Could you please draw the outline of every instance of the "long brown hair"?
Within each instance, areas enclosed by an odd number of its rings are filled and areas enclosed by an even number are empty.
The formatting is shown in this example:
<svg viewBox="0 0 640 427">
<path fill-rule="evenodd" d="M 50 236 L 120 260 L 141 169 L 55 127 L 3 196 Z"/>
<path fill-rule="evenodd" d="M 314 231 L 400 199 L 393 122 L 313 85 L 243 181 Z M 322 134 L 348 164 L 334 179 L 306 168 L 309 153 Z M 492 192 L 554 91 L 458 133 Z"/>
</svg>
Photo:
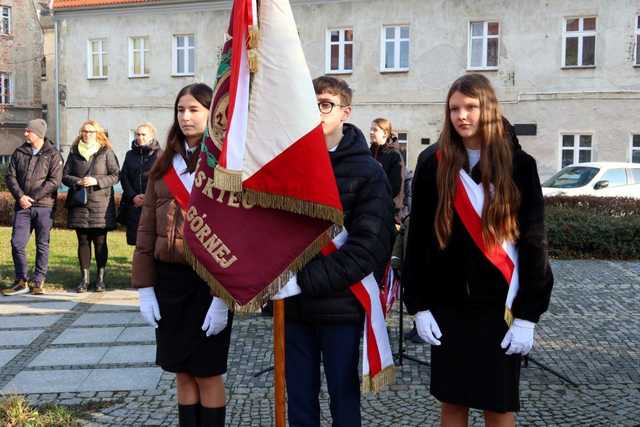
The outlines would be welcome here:
<svg viewBox="0 0 640 427">
<path fill-rule="evenodd" d="M 101 146 L 106 148 L 112 149 L 112 146 L 108 138 L 104 129 L 97 121 L 93 120 L 87 120 L 81 124 L 78 132 L 78 136 L 73 140 L 72 146 L 76 146 L 82 139 L 82 131 L 85 125 L 91 125 L 96 131 L 96 139 Z"/>
<path fill-rule="evenodd" d="M 184 151 L 183 146 L 185 140 L 185 136 L 180 128 L 177 117 L 179 99 L 186 95 L 191 95 L 203 106 L 209 110 L 211 103 L 213 94 L 213 90 L 207 85 L 202 83 L 196 83 L 184 87 L 179 92 L 176 97 L 174 105 L 174 120 L 167 137 L 166 147 L 163 152 L 158 158 L 149 173 L 149 177 L 153 180 L 159 179 L 165 174 L 172 162 L 174 155 Z M 195 162 L 188 167 L 191 171 L 195 166 Z M 197 156 L 191 157 L 195 161 Z"/>
<path fill-rule="evenodd" d="M 439 139 L 440 155 L 437 172 L 437 186 L 439 197 L 435 220 L 435 230 L 438 243 L 441 249 L 445 248 L 452 232 L 453 210 L 457 176 L 461 168 L 468 166 L 467 154 L 462 139 L 453 126 L 449 104 L 450 99 L 455 92 L 480 100 L 480 124 L 478 130 L 481 137 L 481 155 L 479 163 L 482 185 L 486 196 L 482 214 L 482 234 L 485 244 L 489 247 L 500 244 L 504 241 L 515 241 L 518 236 L 517 212 L 520 204 L 520 194 L 512 179 L 512 143 L 503 124 L 502 116 L 494 90 L 487 78 L 479 74 L 467 74 L 457 79 L 452 85 L 448 93 L 445 105 L 445 123 Z"/>
</svg>

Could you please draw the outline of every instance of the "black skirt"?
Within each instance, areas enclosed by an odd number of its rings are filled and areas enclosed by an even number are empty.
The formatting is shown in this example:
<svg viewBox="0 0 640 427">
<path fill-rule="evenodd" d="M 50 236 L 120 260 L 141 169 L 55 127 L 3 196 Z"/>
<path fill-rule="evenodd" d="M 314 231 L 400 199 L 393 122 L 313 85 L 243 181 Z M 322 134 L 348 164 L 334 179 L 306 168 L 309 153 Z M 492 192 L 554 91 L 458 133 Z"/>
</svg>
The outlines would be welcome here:
<svg viewBox="0 0 640 427">
<path fill-rule="evenodd" d="M 482 410 L 497 412 L 513 412 L 519 410 L 519 386 L 521 355 L 507 355 L 500 345 L 508 329 L 507 325 L 503 318 L 504 309 L 500 307 L 485 307 L 463 306 L 462 307 L 433 309 L 432 313 L 442 332 L 441 346 L 431 346 L 431 377 L 430 392 L 439 401 Z"/>
<path fill-rule="evenodd" d="M 156 330 L 156 340 L 157 344 L 156 363 L 166 371 L 178 373 L 188 373 L 196 377 L 208 377 L 220 375 L 227 371 L 227 363 L 233 315 L 230 310 L 226 328 L 216 335 L 207 337 L 201 327 L 212 300 L 209 286 L 189 266 L 156 261 L 157 281 L 155 288 L 156 296 L 159 304 L 161 319 Z"/>
</svg>

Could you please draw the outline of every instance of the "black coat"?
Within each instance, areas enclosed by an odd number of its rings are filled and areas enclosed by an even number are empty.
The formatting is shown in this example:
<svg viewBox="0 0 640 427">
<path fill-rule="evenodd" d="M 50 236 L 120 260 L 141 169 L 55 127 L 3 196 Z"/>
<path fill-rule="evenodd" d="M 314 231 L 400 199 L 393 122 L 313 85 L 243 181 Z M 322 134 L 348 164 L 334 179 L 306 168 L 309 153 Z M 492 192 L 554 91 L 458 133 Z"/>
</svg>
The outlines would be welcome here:
<svg viewBox="0 0 640 427">
<path fill-rule="evenodd" d="M 7 171 L 5 181 L 9 190 L 16 201 L 18 207 L 18 200 L 24 195 L 30 196 L 34 201 L 32 205 L 36 207 L 54 207 L 58 188 L 61 182 L 63 170 L 63 161 L 61 156 L 49 140 L 46 140 L 38 153 L 34 156 L 32 146 L 26 142 L 15 150 L 11 158 Z"/>
<path fill-rule="evenodd" d="M 78 183 L 85 176 L 91 176 L 97 179 L 97 185 L 88 188 L 88 201 L 85 206 L 68 208 L 68 227 L 76 229 L 96 228 L 103 229 L 113 229 L 116 225 L 116 210 L 113 186 L 118 182 L 119 164 L 116 155 L 110 148 L 102 147 L 91 159 L 95 159 L 92 170 L 88 172 L 91 162 L 86 160 L 78 153 L 77 145 L 73 145 L 64 167 L 63 183 L 68 186 L 70 193 L 79 188 Z M 67 200 L 71 199 L 69 194 Z"/>
<path fill-rule="evenodd" d="M 160 146 L 158 141 L 154 140 L 148 144 L 143 146 L 139 146 L 136 141 L 132 142 L 131 149 L 126 154 L 125 159 L 120 174 L 120 180 L 123 190 L 118 220 L 127 228 L 127 243 L 134 246 L 136 242 L 137 229 L 142 207 L 135 207 L 133 204 L 133 198 L 137 195 L 145 193 L 148 180 L 148 173 L 160 152 Z"/>
<path fill-rule="evenodd" d="M 376 144 L 372 144 L 370 149 L 373 156 L 381 165 L 386 175 L 391 187 L 391 195 L 393 199 L 401 192 L 403 183 L 403 162 L 402 155 L 388 143 L 381 146 Z"/>
<path fill-rule="evenodd" d="M 349 235 L 345 245 L 329 256 L 318 256 L 308 263 L 297 275 L 298 283 L 302 291 L 301 295 L 286 299 L 286 315 L 288 320 L 298 320 L 321 323 L 342 322 L 362 322 L 364 310 L 348 288 L 373 272 L 378 280 L 382 277 L 386 264 L 389 260 L 395 230 L 393 218 L 393 208 L 389 187 L 384 172 L 378 163 L 372 158 L 360 129 L 345 123 L 343 138 L 335 151 L 329 152 L 344 212 L 344 223 Z"/>
<path fill-rule="evenodd" d="M 419 157 L 414 179 L 412 211 L 402 277 L 404 289 L 404 301 L 410 313 L 444 306 L 453 307 L 464 305 L 482 306 L 494 310 L 504 310 L 508 286 L 498 269 L 489 262 L 470 237 L 454 210 L 452 232 L 448 245 L 444 250 L 439 249 L 434 229 L 435 213 L 438 201 L 436 174 L 438 164 L 435 147 L 431 147 Z M 553 282 L 553 277 L 548 261 L 544 225 L 544 203 L 535 160 L 522 150 L 515 135 L 511 135 L 513 146 L 513 179 L 520 193 L 521 201 L 518 213 L 519 237 L 516 245 L 519 256 L 519 274 L 520 288 L 512 307 L 513 317 L 537 322 L 541 314 L 548 308 Z M 472 176 L 477 179 L 479 170 L 475 167 Z"/>
</svg>

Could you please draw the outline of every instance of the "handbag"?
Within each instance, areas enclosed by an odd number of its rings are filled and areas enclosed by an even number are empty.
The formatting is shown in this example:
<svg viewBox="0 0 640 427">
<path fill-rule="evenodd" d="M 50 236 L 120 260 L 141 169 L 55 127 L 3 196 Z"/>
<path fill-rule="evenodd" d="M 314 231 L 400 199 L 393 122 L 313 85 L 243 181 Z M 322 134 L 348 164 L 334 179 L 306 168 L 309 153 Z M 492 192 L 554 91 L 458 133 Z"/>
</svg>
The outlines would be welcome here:
<svg viewBox="0 0 640 427">
<path fill-rule="evenodd" d="M 88 202 L 88 191 L 87 187 L 78 187 L 73 189 L 70 193 L 68 205 L 69 208 L 82 207 L 86 206 Z M 86 172 L 82 178 L 88 176 L 93 168 L 94 163 L 97 156 L 98 155 L 94 155 L 88 168 Z"/>
</svg>

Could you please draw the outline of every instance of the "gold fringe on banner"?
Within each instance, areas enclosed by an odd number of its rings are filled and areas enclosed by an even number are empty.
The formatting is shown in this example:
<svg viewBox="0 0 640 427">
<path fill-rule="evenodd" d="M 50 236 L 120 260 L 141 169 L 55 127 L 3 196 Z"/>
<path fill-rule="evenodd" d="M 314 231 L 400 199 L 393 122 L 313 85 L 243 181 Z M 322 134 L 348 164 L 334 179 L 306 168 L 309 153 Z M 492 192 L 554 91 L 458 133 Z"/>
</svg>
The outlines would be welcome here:
<svg viewBox="0 0 640 427">
<path fill-rule="evenodd" d="M 315 240 L 295 259 L 290 263 L 286 270 L 282 273 L 249 302 L 244 305 L 240 305 L 223 286 L 206 268 L 193 254 L 187 244 L 184 245 L 185 251 L 185 257 L 200 277 L 207 282 L 216 295 L 224 301 L 230 309 L 240 313 L 246 313 L 255 312 L 263 306 L 286 284 L 293 274 L 296 274 L 307 263 L 320 252 L 320 251 L 331 239 L 337 235 L 335 227 L 331 227 Z"/>
<path fill-rule="evenodd" d="M 508 308 L 510 307 L 505 306 L 504 319 L 507 324 L 508 327 L 512 327 L 511 326 L 513 322 L 513 316 L 512 311 Z"/>
<path fill-rule="evenodd" d="M 290 197 L 260 192 L 244 188 L 243 193 L 246 197 L 248 203 L 271 209 L 277 209 L 324 220 L 330 221 L 342 227 L 344 218 L 342 211 L 334 208 Z"/>
<path fill-rule="evenodd" d="M 250 73 L 256 73 L 258 68 L 258 57 L 257 50 L 255 49 L 249 49 L 248 52 L 248 65 Z"/>
<path fill-rule="evenodd" d="M 249 69 L 251 73 L 256 73 L 258 66 L 258 55 L 257 50 L 260 36 L 259 29 L 257 25 L 250 25 L 248 33 L 248 63 Z"/>
<path fill-rule="evenodd" d="M 361 391 L 364 393 L 378 393 L 385 386 L 390 385 L 395 383 L 396 375 L 396 367 L 393 365 L 387 367 L 377 374 L 375 377 L 371 378 L 369 375 L 363 376 L 361 386 Z M 364 354 L 363 357 L 367 357 Z"/>
<path fill-rule="evenodd" d="M 242 172 L 227 169 L 217 164 L 214 171 L 213 182 L 214 180 L 213 186 L 218 189 L 233 192 L 242 192 Z"/>
</svg>

